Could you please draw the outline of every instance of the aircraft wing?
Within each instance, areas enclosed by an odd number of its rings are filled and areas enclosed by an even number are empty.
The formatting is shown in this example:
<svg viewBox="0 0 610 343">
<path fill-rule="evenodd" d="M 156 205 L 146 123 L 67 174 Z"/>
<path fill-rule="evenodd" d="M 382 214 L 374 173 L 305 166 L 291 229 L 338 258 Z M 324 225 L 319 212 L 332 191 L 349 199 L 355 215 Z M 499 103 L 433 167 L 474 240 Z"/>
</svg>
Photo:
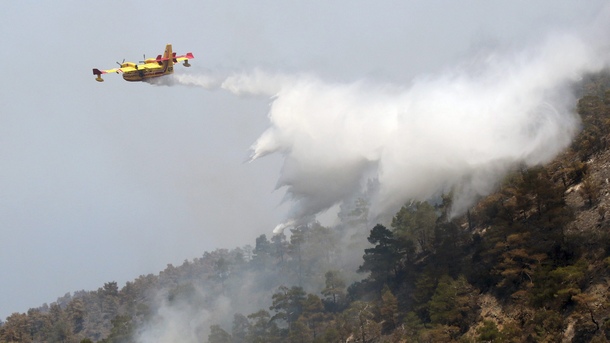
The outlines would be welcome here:
<svg viewBox="0 0 610 343">
<path fill-rule="evenodd" d="M 188 54 L 177 56 L 174 52 L 173 57 L 174 63 L 179 62 L 195 58 L 194 57 L 194 56 L 191 52 L 187 53 Z M 169 57 L 163 57 L 159 54 L 156 59 L 151 59 L 146 61 L 148 65 L 148 63 L 157 62 L 161 62 L 166 61 L 170 59 Z"/>
<path fill-rule="evenodd" d="M 106 70 L 93 69 L 93 74 L 95 75 L 99 75 L 109 73 L 121 73 L 136 70 L 136 68 L 132 67 L 123 67 L 119 68 L 115 68 Z"/>
<path fill-rule="evenodd" d="M 118 73 L 128 72 L 137 70 L 136 68 L 132 67 L 123 67 L 119 68 L 115 71 Z"/>
<path fill-rule="evenodd" d="M 136 68 L 128 66 L 129 67 L 124 67 L 111 69 L 105 70 L 101 70 L 94 68 L 93 70 L 93 74 L 96 75 L 96 81 L 100 82 L 104 81 L 101 76 L 102 74 L 113 73 L 121 73 L 136 70 Z"/>
<path fill-rule="evenodd" d="M 175 60 L 178 62 L 186 61 L 194 58 L 193 54 L 189 52 L 185 55 L 177 56 L 175 56 Z"/>
<path fill-rule="evenodd" d="M 97 69 L 93 69 L 93 73 L 94 75 L 98 75 L 102 74 L 118 72 L 118 70 L 121 68 L 113 68 L 115 69 L 101 70 Z"/>
<path fill-rule="evenodd" d="M 161 69 L 162 67 L 162 66 L 156 63 L 147 63 L 143 65 L 141 65 L 139 66 L 139 70 L 150 69 Z M 134 69 L 132 68 L 132 70 L 136 70 Z"/>
</svg>

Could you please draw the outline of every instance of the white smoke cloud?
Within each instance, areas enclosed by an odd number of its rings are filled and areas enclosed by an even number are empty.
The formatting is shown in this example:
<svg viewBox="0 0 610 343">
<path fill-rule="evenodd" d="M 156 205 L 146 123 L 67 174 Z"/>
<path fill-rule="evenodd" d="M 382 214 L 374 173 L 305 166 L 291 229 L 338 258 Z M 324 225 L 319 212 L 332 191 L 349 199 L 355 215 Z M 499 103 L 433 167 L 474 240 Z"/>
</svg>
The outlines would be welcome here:
<svg viewBox="0 0 610 343">
<path fill-rule="evenodd" d="M 191 343 L 202 342 L 202 338 L 207 338 L 211 325 L 217 324 L 220 319 L 231 318 L 232 314 L 231 300 L 223 296 L 217 297 L 210 303 L 208 294 L 199 287 L 193 287 L 194 292 L 183 295 L 177 301 L 169 302 L 167 292 L 160 292 L 157 296 L 156 302 L 157 306 L 148 322 L 136 334 L 136 342 L 146 343 L 150 342 L 167 343 L 178 342 Z"/>
<path fill-rule="evenodd" d="M 272 100 L 269 115 L 270 126 L 252 146 L 251 161 L 269 154 L 282 154 L 284 161 L 277 187 L 286 189 L 287 200 L 292 202 L 292 215 L 276 231 L 306 221 L 337 204 L 341 204 L 361 192 L 370 180 L 377 182 L 378 190 L 371 197 L 371 217 L 391 215 L 409 200 L 425 200 L 453 190 L 455 195 L 453 213 L 461 214 L 480 197 L 489 194 L 510 168 L 520 164 L 531 166 L 547 162 L 568 146 L 579 127 L 579 119 L 574 111 L 575 99 L 568 89 L 583 73 L 597 71 L 605 66 L 605 60 L 599 49 L 575 35 L 565 34 L 551 37 L 536 47 L 503 54 L 491 54 L 445 73 L 418 78 L 407 86 L 366 82 L 342 83 L 327 82 L 313 75 L 288 75 L 268 73 L 258 70 L 251 73 L 240 73 L 212 82 L 206 77 L 185 75 L 172 78 L 175 83 L 210 88 L 219 87 L 238 95 L 249 94 L 270 96 Z"/>
</svg>

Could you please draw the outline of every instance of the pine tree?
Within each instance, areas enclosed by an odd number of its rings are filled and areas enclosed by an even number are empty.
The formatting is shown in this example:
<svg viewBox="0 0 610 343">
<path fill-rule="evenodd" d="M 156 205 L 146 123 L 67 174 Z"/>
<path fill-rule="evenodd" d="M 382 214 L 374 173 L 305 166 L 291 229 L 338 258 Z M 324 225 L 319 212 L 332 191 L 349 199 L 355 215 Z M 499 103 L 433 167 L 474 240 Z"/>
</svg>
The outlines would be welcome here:
<svg viewBox="0 0 610 343">
<path fill-rule="evenodd" d="M 211 326 L 210 327 L 210 332 L 208 336 L 208 343 L 232 343 L 231 335 L 230 335 L 218 325 L 213 325 Z"/>
<path fill-rule="evenodd" d="M 345 296 L 345 291 L 346 287 L 345 282 L 341 277 L 340 272 L 336 270 L 332 270 L 325 273 L 325 288 L 320 292 L 325 296 L 324 303 L 327 304 L 327 309 L 332 312 L 336 312 L 340 310 L 342 306 Z"/>
<path fill-rule="evenodd" d="M 398 317 L 399 313 L 398 308 L 398 302 L 397 298 L 393 294 L 387 285 L 382 289 L 381 299 L 379 307 L 379 318 L 382 326 L 381 328 L 383 334 L 388 334 L 394 330 L 397 326 L 398 322 Z"/>
</svg>

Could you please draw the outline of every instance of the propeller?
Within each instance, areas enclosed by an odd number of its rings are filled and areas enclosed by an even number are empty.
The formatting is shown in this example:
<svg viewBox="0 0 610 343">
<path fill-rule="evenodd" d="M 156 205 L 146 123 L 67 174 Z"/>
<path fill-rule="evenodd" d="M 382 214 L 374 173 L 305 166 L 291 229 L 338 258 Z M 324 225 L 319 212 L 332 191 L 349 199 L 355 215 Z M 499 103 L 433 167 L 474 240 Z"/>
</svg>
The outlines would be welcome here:
<svg viewBox="0 0 610 343">
<path fill-rule="evenodd" d="M 139 61 L 139 63 L 146 63 L 145 60 L 146 62 L 146 58 L 144 53 L 143 56 L 143 60 Z"/>
<path fill-rule="evenodd" d="M 117 61 L 116 63 L 120 66 L 122 67 L 122 65 L 125 61 L 125 59 L 122 59 L 124 60 L 120 63 Z"/>
</svg>

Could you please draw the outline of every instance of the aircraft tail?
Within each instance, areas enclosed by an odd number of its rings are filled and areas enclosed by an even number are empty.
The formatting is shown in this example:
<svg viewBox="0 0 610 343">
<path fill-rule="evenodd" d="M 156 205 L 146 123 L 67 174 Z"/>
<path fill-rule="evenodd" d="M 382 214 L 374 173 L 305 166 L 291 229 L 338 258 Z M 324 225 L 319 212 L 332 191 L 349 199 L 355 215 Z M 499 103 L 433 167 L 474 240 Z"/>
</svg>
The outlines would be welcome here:
<svg viewBox="0 0 610 343">
<path fill-rule="evenodd" d="M 175 53 L 173 53 L 171 44 L 167 44 L 166 47 L 163 57 L 164 69 L 166 73 L 173 73 L 173 66 L 175 61 L 174 58 Z"/>
</svg>

